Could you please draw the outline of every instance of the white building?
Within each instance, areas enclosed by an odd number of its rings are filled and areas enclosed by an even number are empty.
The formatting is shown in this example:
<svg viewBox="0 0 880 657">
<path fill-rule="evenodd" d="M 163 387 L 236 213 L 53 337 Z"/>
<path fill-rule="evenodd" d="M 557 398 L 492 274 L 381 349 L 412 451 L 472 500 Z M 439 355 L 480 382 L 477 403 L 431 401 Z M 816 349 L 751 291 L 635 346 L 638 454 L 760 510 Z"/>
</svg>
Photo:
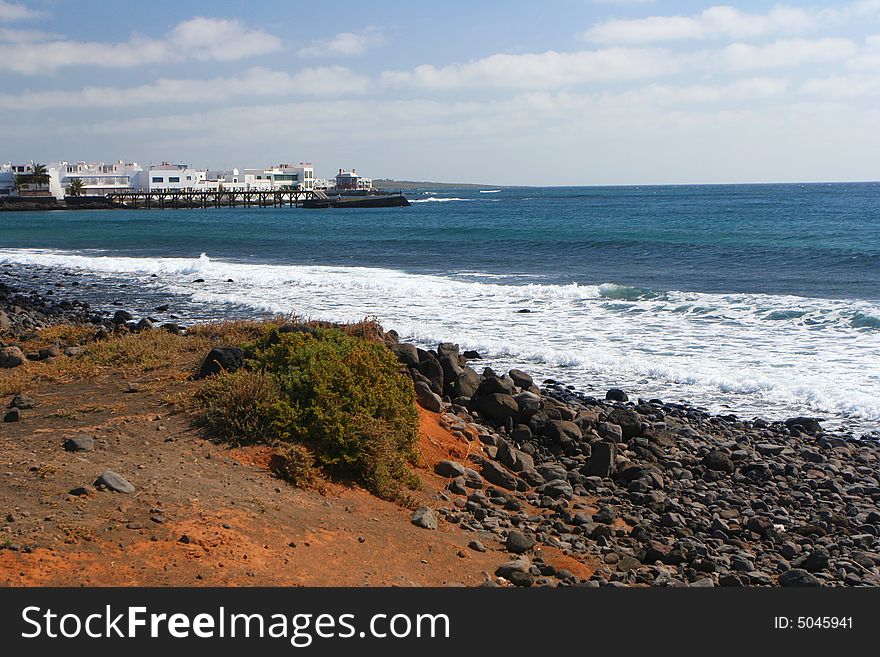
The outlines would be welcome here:
<svg viewBox="0 0 880 657">
<path fill-rule="evenodd" d="M 15 177 L 12 164 L 11 163 L 0 164 L 0 199 L 14 195 L 15 189 Z"/>
<path fill-rule="evenodd" d="M 244 187 L 244 175 L 236 168 L 229 170 L 211 170 L 207 171 L 205 184 L 208 189 L 213 190 L 232 190 Z"/>
<path fill-rule="evenodd" d="M 35 181 L 29 178 L 35 169 L 33 163 L 25 164 L 13 164 L 9 162 L 0 166 L 0 197 L 18 197 L 41 198 L 53 197 L 57 199 L 63 199 L 65 193 L 60 184 L 61 174 L 55 165 L 45 165 L 47 181 Z"/>
<path fill-rule="evenodd" d="M 62 189 L 66 190 L 75 179 L 82 182 L 81 196 L 103 196 L 110 193 L 137 191 L 141 187 L 143 167 L 136 163 L 127 163 L 123 160 L 108 164 L 103 162 L 93 163 L 78 162 L 72 163 L 62 162 L 49 166 L 58 171 Z"/>
<path fill-rule="evenodd" d="M 270 168 L 256 169 L 244 169 L 243 176 L 243 188 L 250 190 L 314 190 L 314 166 L 310 163 L 301 162 L 297 165 L 283 164 Z"/>
<path fill-rule="evenodd" d="M 347 170 L 339 169 L 336 179 L 336 191 L 344 191 L 367 190 L 372 189 L 372 180 L 368 178 L 358 175 L 355 169 Z"/>
<path fill-rule="evenodd" d="M 184 191 L 206 189 L 207 171 L 196 169 L 184 164 L 173 164 L 166 161 L 159 165 L 151 165 L 148 170 L 143 172 L 141 180 L 145 177 L 146 181 L 141 183 L 141 188 L 145 191 L 153 192 L 164 191 Z"/>
</svg>

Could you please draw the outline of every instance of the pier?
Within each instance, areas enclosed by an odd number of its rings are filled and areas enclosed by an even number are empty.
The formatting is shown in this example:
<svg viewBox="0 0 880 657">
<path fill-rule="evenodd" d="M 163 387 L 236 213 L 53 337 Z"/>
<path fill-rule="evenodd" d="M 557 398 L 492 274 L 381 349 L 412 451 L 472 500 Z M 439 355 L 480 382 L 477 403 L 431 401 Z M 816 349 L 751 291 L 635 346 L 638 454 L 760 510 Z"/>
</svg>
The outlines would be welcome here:
<svg viewBox="0 0 880 657">
<path fill-rule="evenodd" d="M 302 206 L 304 202 L 328 200 L 327 195 L 323 191 L 301 190 L 243 190 L 231 189 L 227 190 L 205 191 L 169 190 L 146 192 L 120 192 L 107 194 L 104 198 L 115 207 L 152 209 L 194 209 L 214 207 L 290 207 Z"/>
</svg>

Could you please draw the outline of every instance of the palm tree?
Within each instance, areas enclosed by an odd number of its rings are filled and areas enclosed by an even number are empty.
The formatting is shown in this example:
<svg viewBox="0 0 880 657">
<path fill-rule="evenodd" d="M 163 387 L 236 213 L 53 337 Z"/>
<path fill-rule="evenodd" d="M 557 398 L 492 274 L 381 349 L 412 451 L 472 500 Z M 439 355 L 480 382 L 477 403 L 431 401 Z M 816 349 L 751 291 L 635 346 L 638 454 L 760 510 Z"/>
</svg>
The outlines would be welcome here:
<svg viewBox="0 0 880 657">
<path fill-rule="evenodd" d="M 73 197 L 77 197 L 81 195 L 84 190 L 84 184 L 82 180 L 78 178 L 73 178 L 70 182 L 66 189 L 67 195 Z"/>
<path fill-rule="evenodd" d="M 32 162 L 30 168 L 29 172 L 15 175 L 15 186 L 19 194 L 26 194 L 31 196 L 38 195 L 42 195 L 48 192 L 50 181 L 50 175 L 45 165 L 43 165 Z"/>
</svg>

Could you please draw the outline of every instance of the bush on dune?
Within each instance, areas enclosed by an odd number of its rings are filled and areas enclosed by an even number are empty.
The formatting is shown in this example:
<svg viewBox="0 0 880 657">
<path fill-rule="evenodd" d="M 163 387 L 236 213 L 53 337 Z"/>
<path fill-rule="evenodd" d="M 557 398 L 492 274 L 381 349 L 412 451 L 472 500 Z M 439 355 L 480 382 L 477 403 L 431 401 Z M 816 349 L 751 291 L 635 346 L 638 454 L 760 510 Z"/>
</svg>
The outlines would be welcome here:
<svg viewBox="0 0 880 657">
<path fill-rule="evenodd" d="M 318 466 L 331 476 L 358 481 L 374 494 L 387 499 L 407 501 L 406 489 L 416 489 L 420 482 L 408 466 L 417 463 L 418 417 L 411 380 L 400 373 L 397 359 L 384 345 L 356 334 L 369 335 L 371 327 L 362 323 L 355 332 L 309 324 L 276 326 L 245 347 L 249 357 L 247 370 L 221 374 L 203 388 L 199 396 L 207 425 L 235 442 L 260 441 L 307 446 Z M 288 452 L 292 479 L 304 478 L 296 473 L 310 470 L 300 451 Z"/>
</svg>

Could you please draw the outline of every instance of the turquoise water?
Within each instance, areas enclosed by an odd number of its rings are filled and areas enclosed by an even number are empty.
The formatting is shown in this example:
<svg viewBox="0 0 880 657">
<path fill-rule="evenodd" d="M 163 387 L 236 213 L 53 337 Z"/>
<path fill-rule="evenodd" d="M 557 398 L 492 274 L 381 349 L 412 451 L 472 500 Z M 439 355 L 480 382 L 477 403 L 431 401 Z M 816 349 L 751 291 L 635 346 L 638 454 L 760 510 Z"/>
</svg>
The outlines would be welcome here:
<svg viewBox="0 0 880 657">
<path fill-rule="evenodd" d="M 358 210 L 238 209 L 8 213 L 0 215 L 0 263 L 73 270 L 97 285 L 88 293 L 150 311 L 156 298 L 173 298 L 177 316 L 194 320 L 259 311 L 293 312 L 332 319 L 354 319 L 373 314 L 402 334 L 425 343 L 448 338 L 485 352 L 498 366 L 517 365 L 599 392 L 605 385 L 625 385 L 636 394 L 686 400 L 749 415 L 815 412 L 856 430 L 880 426 L 880 184 L 813 184 L 472 190 L 415 190 L 410 208 Z"/>
</svg>

